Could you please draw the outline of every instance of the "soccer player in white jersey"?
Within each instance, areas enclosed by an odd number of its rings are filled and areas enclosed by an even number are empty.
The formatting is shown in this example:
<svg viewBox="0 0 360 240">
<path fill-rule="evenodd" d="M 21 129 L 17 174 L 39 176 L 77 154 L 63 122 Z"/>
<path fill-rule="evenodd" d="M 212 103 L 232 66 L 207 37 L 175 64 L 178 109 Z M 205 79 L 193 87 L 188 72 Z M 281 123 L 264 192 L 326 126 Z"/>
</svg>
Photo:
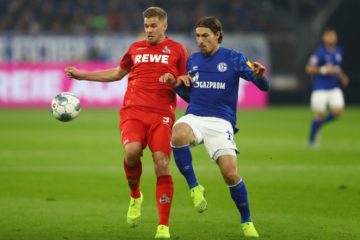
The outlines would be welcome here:
<svg viewBox="0 0 360 240">
<path fill-rule="evenodd" d="M 246 187 L 238 172 L 236 155 L 238 151 L 233 136 L 236 131 L 236 115 L 238 96 L 238 90 L 240 78 L 253 82 L 260 89 L 266 92 L 269 88 L 269 82 L 264 75 L 265 69 L 262 65 L 256 62 L 252 63 L 240 52 L 220 46 L 223 36 L 222 23 L 215 17 L 204 17 L 199 20 L 195 28 L 196 38 L 200 51 L 191 55 L 187 62 L 187 70 L 189 74 L 176 78 L 169 74 L 161 76 L 160 81 L 166 82 L 176 87 L 179 95 L 189 102 L 186 114 L 175 122 L 172 133 L 171 141 L 175 160 L 178 168 L 187 181 L 195 209 L 199 212 L 207 210 L 207 202 L 204 197 L 205 189 L 197 181 L 192 164 L 192 158 L 190 147 L 203 143 L 212 160 L 218 165 L 226 184 L 229 186 L 230 194 L 241 216 L 241 227 L 246 237 L 255 237 L 259 236 L 253 224 L 250 213 Z"/>
<path fill-rule="evenodd" d="M 323 32 L 322 39 L 323 43 L 311 56 L 305 69 L 307 73 L 313 76 L 313 84 L 311 98 L 311 108 L 314 113 L 314 116 L 311 125 L 309 140 L 309 146 L 314 148 L 316 137 L 321 127 L 321 126 L 334 120 L 342 114 L 344 106 L 344 97 L 340 86 L 346 87 L 350 81 L 347 76 L 343 71 L 341 67 L 343 53 L 341 48 L 337 47 L 337 32 L 332 28 L 328 28 Z M 330 111 L 327 115 L 327 107 L 330 107 Z"/>
</svg>

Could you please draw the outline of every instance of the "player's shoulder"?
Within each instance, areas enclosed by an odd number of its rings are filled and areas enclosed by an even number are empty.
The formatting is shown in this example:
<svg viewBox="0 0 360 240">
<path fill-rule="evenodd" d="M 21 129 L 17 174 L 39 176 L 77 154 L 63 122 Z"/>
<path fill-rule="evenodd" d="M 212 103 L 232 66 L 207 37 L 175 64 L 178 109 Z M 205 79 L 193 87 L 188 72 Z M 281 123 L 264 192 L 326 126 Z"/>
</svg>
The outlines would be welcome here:
<svg viewBox="0 0 360 240">
<path fill-rule="evenodd" d="M 166 36 L 166 43 L 169 44 L 182 45 L 181 43 L 168 36 Z"/>
<path fill-rule="evenodd" d="M 233 49 L 225 48 L 223 48 L 224 54 L 225 54 L 229 57 L 230 61 L 234 63 L 236 65 L 241 64 L 245 64 L 248 60 L 245 55 L 241 52 L 237 50 Z"/>
<path fill-rule="evenodd" d="M 343 50 L 342 47 L 338 46 L 337 46 L 335 50 L 336 54 L 337 53 L 343 54 Z"/>
<path fill-rule="evenodd" d="M 133 48 L 137 49 L 135 48 L 146 47 L 147 45 L 147 40 L 139 40 L 134 42 L 130 45 L 129 49 L 135 49 Z"/>
<path fill-rule="evenodd" d="M 184 50 L 182 51 L 186 51 L 186 50 L 185 46 L 181 43 L 168 37 L 167 36 L 166 45 L 167 45 L 172 48 Z"/>
<path fill-rule="evenodd" d="M 146 46 L 147 41 L 145 40 L 139 40 L 134 42 L 129 46 L 134 47 L 139 47 Z"/>
<path fill-rule="evenodd" d="M 315 51 L 313 55 L 321 56 L 326 54 L 327 51 L 324 45 L 320 45 Z"/>
</svg>

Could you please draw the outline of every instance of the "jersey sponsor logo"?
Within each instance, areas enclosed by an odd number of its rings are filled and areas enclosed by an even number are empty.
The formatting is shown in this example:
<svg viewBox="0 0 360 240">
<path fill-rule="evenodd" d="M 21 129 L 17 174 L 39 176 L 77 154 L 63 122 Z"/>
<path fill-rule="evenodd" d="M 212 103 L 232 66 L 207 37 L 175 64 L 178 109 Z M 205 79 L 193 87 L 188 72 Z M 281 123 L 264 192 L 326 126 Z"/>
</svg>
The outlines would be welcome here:
<svg viewBox="0 0 360 240">
<path fill-rule="evenodd" d="M 217 66 L 218 71 L 221 72 L 225 72 L 227 69 L 228 68 L 226 63 L 224 62 L 220 62 Z"/>
<path fill-rule="evenodd" d="M 196 88 L 213 89 L 220 89 L 222 90 L 226 88 L 226 83 L 224 82 L 219 82 L 205 81 L 207 82 L 201 81 L 197 81 L 193 83 L 193 87 Z"/>
<path fill-rule="evenodd" d="M 138 54 L 134 56 L 136 57 L 135 58 L 134 63 L 148 63 L 146 62 L 155 63 L 161 63 L 168 64 L 169 55 L 153 54 Z"/>
<path fill-rule="evenodd" d="M 197 82 L 199 78 L 199 72 L 196 72 L 192 77 L 192 79 L 191 77 L 192 82 Z"/>
</svg>

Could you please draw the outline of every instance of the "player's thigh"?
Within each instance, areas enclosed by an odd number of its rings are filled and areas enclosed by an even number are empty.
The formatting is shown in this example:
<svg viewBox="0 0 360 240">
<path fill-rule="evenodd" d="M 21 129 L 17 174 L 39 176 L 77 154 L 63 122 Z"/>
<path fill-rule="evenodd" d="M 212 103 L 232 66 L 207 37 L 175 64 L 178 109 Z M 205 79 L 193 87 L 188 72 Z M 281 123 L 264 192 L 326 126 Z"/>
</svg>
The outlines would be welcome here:
<svg viewBox="0 0 360 240">
<path fill-rule="evenodd" d="M 141 120 L 141 117 L 138 112 L 128 111 L 122 111 L 120 117 L 120 125 L 121 139 L 124 146 L 129 143 L 137 142 L 141 142 L 142 148 L 145 148 L 147 143 L 146 142 L 146 135 L 147 131 L 146 127 L 146 123 Z"/>
<path fill-rule="evenodd" d="M 326 112 L 326 110 L 328 102 L 328 92 L 325 90 L 315 90 L 317 91 L 313 91 L 311 95 L 311 108 L 313 112 L 322 112 L 320 113 Z"/>
<path fill-rule="evenodd" d="M 157 114 L 159 113 L 152 114 L 148 113 L 153 116 L 152 117 L 151 124 L 149 129 L 147 133 L 148 144 L 150 149 L 152 153 L 156 152 L 160 152 L 164 153 L 168 156 L 170 156 L 171 152 L 171 147 L 170 143 L 171 139 L 171 132 L 172 128 L 175 118 L 173 114 Z"/>
<path fill-rule="evenodd" d="M 234 139 L 233 128 L 229 122 L 222 119 L 212 119 L 204 126 L 208 126 L 204 132 L 204 144 L 207 151 L 210 157 L 215 161 L 216 161 L 223 151 L 229 150 L 234 152 L 238 152 Z"/>
<path fill-rule="evenodd" d="M 329 94 L 329 105 L 331 109 L 332 110 L 336 110 L 341 111 L 341 109 L 343 109 L 345 105 L 344 96 L 342 90 L 338 88 L 331 90 L 331 92 Z"/>
<path fill-rule="evenodd" d="M 179 125 L 180 126 L 185 124 L 190 127 L 191 131 L 187 131 L 185 136 L 189 138 L 187 142 L 193 146 L 195 146 L 203 142 L 203 135 L 202 130 L 203 132 L 204 122 L 202 121 L 202 117 L 199 117 L 191 114 L 187 114 L 178 119 L 175 123 L 173 129 L 177 129 Z M 179 131 L 182 129 L 178 129 Z"/>
</svg>

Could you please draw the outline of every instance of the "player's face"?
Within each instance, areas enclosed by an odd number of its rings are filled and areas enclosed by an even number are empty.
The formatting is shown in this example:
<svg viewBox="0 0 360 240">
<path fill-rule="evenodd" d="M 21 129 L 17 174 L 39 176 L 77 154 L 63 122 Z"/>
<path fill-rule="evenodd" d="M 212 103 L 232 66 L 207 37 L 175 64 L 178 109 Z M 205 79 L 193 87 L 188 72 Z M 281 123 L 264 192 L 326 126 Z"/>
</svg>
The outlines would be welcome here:
<svg viewBox="0 0 360 240">
<path fill-rule="evenodd" d="M 337 41 L 337 33 L 334 31 L 328 31 L 323 34 L 323 41 L 325 45 L 325 46 L 334 47 L 336 45 Z"/>
<path fill-rule="evenodd" d="M 152 17 L 150 18 L 144 18 L 144 26 L 146 38 L 151 45 L 155 45 L 165 39 L 165 32 L 167 28 L 167 24 L 165 20 L 161 20 L 157 17 Z"/>
<path fill-rule="evenodd" d="M 197 42 L 201 53 L 205 55 L 211 55 L 214 53 L 215 53 L 219 46 L 218 40 L 219 36 L 219 34 L 214 34 L 211 30 L 211 29 L 204 27 L 198 27 L 195 29 L 196 39 Z"/>
</svg>

